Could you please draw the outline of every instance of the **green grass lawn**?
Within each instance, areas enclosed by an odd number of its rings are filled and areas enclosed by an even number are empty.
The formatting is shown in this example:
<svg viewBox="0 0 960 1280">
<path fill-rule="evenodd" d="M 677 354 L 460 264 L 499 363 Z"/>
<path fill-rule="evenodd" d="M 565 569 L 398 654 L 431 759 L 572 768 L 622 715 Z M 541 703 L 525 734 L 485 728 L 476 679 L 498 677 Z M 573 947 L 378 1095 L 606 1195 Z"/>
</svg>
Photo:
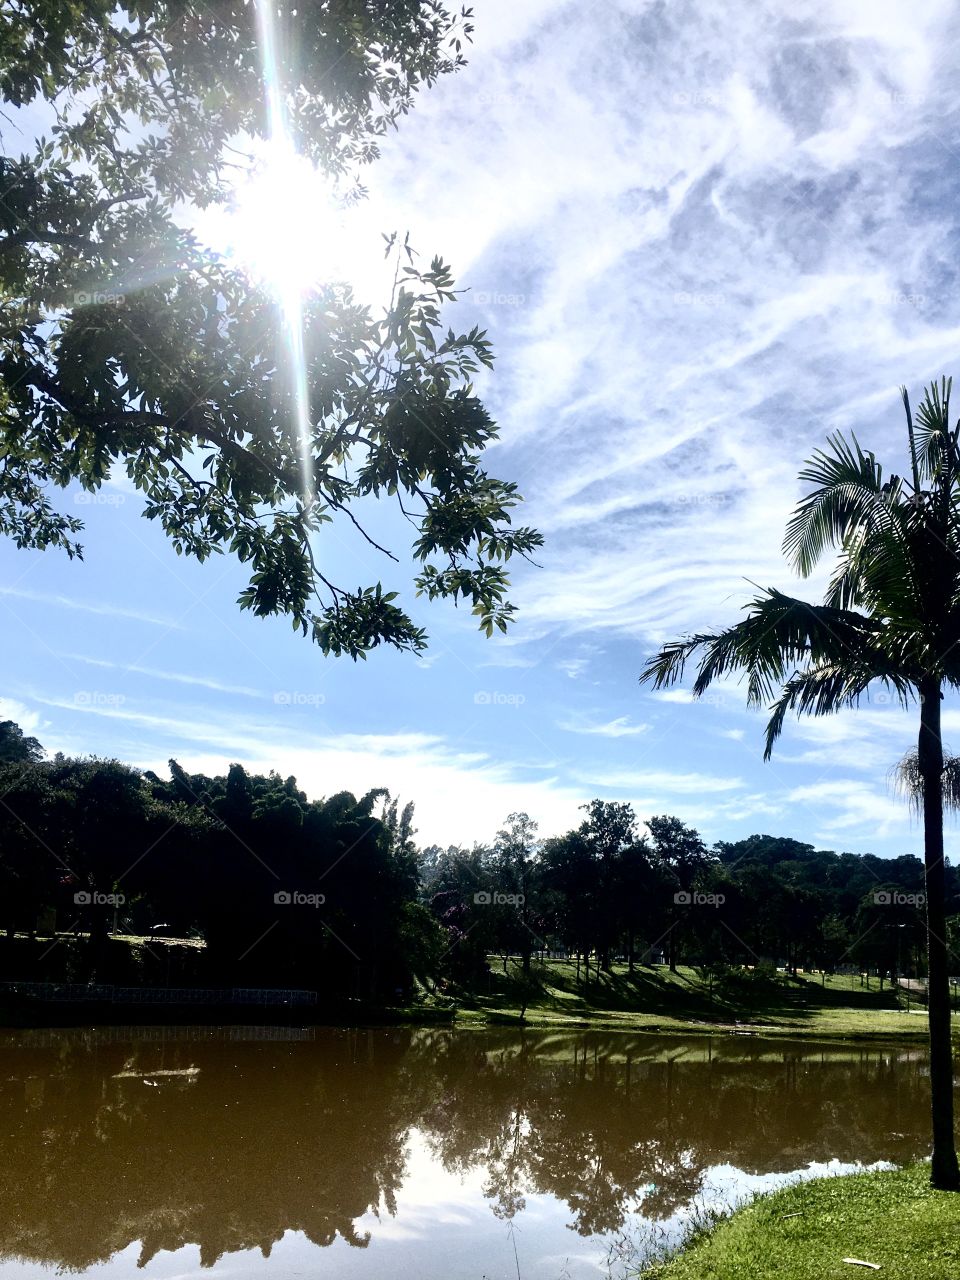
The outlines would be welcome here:
<svg viewBox="0 0 960 1280">
<path fill-rule="evenodd" d="M 799 1184 L 759 1198 L 697 1237 L 673 1259 L 638 1273 L 646 1280 L 839 1280 L 876 1274 L 883 1280 L 957 1280 L 960 1275 L 960 1194 L 932 1191 L 928 1185 L 929 1165 L 919 1164 L 902 1170 L 825 1178 Z M 845 1257 L 878 1264 L 879 1272 L 844 1261 Z"/>
<path fill-rule="evenodd" d="M 728 1030 L 746 1034 L 875 1039 L 927 1037 L 925 1007 L 912 998 L 909 1011 L 904 993 L 896 994 L 887 983 L 881 992 L 877 978 L 862 986 L 859 976 L 804 974 L 763 982 L 744 978 L 722 988 L 705 980 L 697 970 L 682 965 L 672 974 L 667 966 L 637 967 L 630 973 L 626 965 L 616 965 L 611 972 L 578 981 L 574 964 L 549 960 L 533 967 L 533 986 L 528 992 L 526 1024 L 536 1027 L 582 1026 L 622 1030 L 707 1031 Z M 519 1021 L 522 987 L 518 962 L 509 961 L 506 973 L 498 960 L 491 959 L 492 973 L 485 993 L 457 997 L 457 1022 L 466 1025 Z"/>
</svg>

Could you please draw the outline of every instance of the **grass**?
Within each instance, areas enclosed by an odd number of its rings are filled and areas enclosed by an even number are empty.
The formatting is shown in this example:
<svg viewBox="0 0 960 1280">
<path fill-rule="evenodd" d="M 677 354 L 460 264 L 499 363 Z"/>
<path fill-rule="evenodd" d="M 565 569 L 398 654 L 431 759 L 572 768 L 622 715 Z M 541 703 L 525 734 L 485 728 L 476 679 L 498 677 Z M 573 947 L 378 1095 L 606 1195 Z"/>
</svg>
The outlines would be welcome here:
<svg viewBox="0 0 960 1280">
<path fill-rule="evenodd" d="M 699 971 L 682 965 L 672 974 L 667 966 L 637 967 L 631 975 L 626 965 L 616 965 L 611 972 L 578 981 L 574 964 L 552 960 L 533 967 L 525 1021 L 530 1026 L 680 1032 L 733 1032 L 769 1036 L 801 1036 L 822 1039 L 926 1039 L 925 1008 L 913 998 L 908 1012 L 905 997 L 886 986 L 881 993 L 876 977 L 863 987 L 857 975 L 798 974 L 795 978 L 782 975 L 767 981 L 752 978 L 749 973 L 722 985 L 706 981 Z M 519 1022 L 523 987 L 518 963 L 510 960 L 505 974 L 499 961 L 491 959 L 492 973 L 486 993 L 457 995 L 457 1023 L 464 1026 Z"/>
<path fill-rule="evenodd" d="M 767 1037 L 800 1037 L 821 1040 L 925 1040 L 927 1036 L 925 1009 L 913 994 L 908 1003 L 906 993 L 892 991 L 888 982 L 881 992 L 876 977 L 862 984 L 859 975 L 826 975 L 807 973 L 762 980 L 747 970 L 725 982 L 709 981 L 699 970 L 681 965 L 675 974 L 666 966 L 636 966 L 632 974 L 625 964 L 614 965 L 611 971 L 578 978 L 575 963 L 555 959 L 533 965 L 531 982 L 524 984 L 518 961 L 508 960 L 506 972 L 499 957 L 489 957 L 491 973 L 478 991 L 449 990 L 444 996 L 429 995 L 407 1006 L 388 1010 L 390 1020 L 417 1023 L 456 1018 L 459 1026 L 521 1025 L 522 1000 L 527 997 L 524 1025 L 541 1029 L 631 1031 L 697 1034 L 724 1032 Z M 123 952 L 146 954 L 147 967 L 129 971 L 121 964 L 111 980 L 121 983 L 189 985 L 199 977 L 204 944 L 198 939 L 146 938 L 120 934 L 111 940 Z M 167 960 L 176 966 L 175 982 L 169 974 Z M 16 941 L 42 947 L 41 939 Z"/>
<path fill-rule="evenodd" d="M 759 1198 L 694 1237 L 671 1261 L 655 1264 L 638 1274 L 646 1280 L 848 1280 L 875 1272 L 844 1261 L 847 1257 L 878 1264 L 880 1280 L 956 1280 L 960 1273 L 960 1194 L 934 1191 L 929 1187 L 929 1165 L 920 1164 L 892 1172 L 874 1172 L 806 1181 Z"/>
</svg>

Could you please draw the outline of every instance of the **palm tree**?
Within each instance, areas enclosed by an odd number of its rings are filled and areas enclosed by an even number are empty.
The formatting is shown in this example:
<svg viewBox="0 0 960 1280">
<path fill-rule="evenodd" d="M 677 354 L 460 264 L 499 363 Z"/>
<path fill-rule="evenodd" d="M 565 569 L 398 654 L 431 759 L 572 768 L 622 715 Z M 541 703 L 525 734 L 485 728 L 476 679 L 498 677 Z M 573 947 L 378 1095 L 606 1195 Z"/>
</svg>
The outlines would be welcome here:
<svg viewBox="0 0 960 1280">
<path fill-rule="evenodd" d="M 839 556 L 822 605 L 815 605 L 765 588 L 746 607 L 746 618 L 725 631 L 697 634 L 666 644 L 646 665 L 640 678 L 660 689 L 680 681 L 688 658 L 701 655 L 692 692 L 699 697 L 714 680 L 734 672 L 745 673 L 748 702 L 769 708 L 764 759 L 769 758 L 788 711 L 817 716 L 856 706 L 872 684 L 879 681 L 905 706 L 920 703 L 917 770 L 922 783 L 928 967 L 928 1003 L 933 1141 L 931 1184 L 938 1189 L 960 1190 L 953 1121 L 953 1071 L 947 958 L 943 829 L 943 748 L 941 736 L 941 703 L 944 686 L 960 688 L 960 424 L 949 427 L 950 380 L 929 386 L 914 419 L 906 389 L 901 389 L 907 424 L 910 476 L 884 479 L 875 455 L 838 432 L 804 465 L 799 478 L 811 487 L 789 521 L 782 547 L 800 576 L 808 577 L 829 545 Z"/>
</svg>

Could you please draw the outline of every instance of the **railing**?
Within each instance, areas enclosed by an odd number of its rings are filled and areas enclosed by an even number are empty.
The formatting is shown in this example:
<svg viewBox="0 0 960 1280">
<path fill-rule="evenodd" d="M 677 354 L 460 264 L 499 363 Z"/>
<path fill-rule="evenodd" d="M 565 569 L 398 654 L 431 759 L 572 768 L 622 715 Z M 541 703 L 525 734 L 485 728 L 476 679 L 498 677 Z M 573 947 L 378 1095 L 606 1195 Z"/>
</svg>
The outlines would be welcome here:
<svg viewBox="0 0 960 1280">
<path fill-rule="evenodd" d="M 124 1004 L 142 1004 L 296 1006 L 315 1005 L 318 997 L 315 991 L 295 989 L 159 987 L 132 987 L 93 983 L 1 982 L 0 991 L 44 1001 L 74 1003 L 90 1002 Z"/>
<path fill-rule="evenodd" d="M 130 1044 L 136 1045 L 193 1042 L 245 1042 L 258 1041 L 303 1042 L 317 1040 L 316 1027 L 275 1025 L 199 1026 L 173 1023 L 159 1026 L 122 1024 L 117 1026 L 37 1028 L 11 1030 L 0 1027 L 0 1044 L 11 1043 L 20 1048 L 39 1048 L 62 1047 L 65 1043 L 91 1045 Z"/>
</svg>

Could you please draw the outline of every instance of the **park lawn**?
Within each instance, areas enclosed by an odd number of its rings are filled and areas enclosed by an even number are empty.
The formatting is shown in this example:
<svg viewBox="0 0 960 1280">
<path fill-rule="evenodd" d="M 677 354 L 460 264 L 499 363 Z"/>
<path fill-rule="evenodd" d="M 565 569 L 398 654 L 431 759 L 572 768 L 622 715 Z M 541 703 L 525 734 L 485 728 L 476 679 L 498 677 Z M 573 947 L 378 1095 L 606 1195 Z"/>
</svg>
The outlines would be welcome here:
<svg viewBox="0 0 960 1280">
<path fill-rule="evenodd" d="M 767 1037 L 785 1036 L 824 1039 L 926 1039 L 927 1033 L 925 1009 L 913 1000 L 908 1012 L 904 995 L 897 996 L 888 986 L 881 992 L 876 978 L 862 986 L 858 976 L 801 974 L 772 983 L 741 983 L 734 989 L 719 993 L 697 970 L 681 965 L 674 974 L 665 966 L 637 968 L 631 974 L 625 965 L 615 965 L 612 972 L 577 980 L 575 967 L 557 960 L 533 965 L 532 982 L 524 987 L 517 962 L 509 960 L 506 972 L 492 960 L 488 992 L 457 1000 L 457 1022 L 465 1027 L 520 1020 L 521 993 L 527 996 L 525 1024 L 535 1028 L 580 1028 L 698 1033 L 734 1032 Z"/>
<path fill-rule="evenodd" d="M 960 1275 L 960 1194 L 934 1191 L 929 1187 L 929 1165 L 920 1163 L 901 1170 L 816 1179 L 763 1196 L 693 1238 L 671 1261 L 654 1265 L 637 1274 L 647 1280 L 853 1280 L 875 1274 L 882 1280 L 956 1280 Z M 879 1272 L 843 1261 L 847 1257 L 878 1264 Z"/>
</svg>

